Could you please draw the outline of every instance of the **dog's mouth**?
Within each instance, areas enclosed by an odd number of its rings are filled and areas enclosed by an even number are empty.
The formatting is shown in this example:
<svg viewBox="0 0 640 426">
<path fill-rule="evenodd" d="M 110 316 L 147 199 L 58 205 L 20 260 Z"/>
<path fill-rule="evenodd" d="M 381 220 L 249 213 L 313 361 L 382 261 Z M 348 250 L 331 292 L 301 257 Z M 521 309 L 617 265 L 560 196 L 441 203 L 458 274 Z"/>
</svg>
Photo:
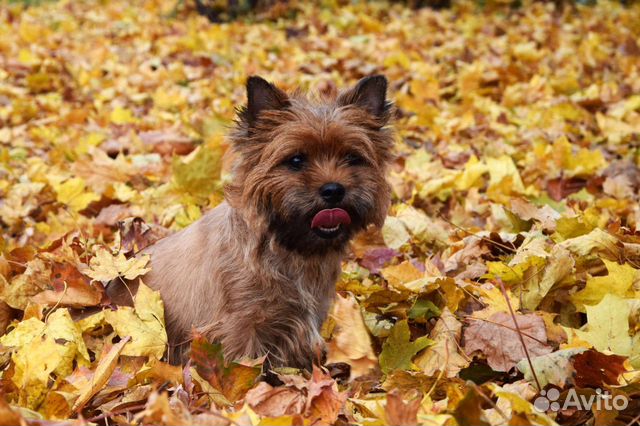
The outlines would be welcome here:
<svg viewBox="0 0 640 426">
<path fill-rule="evenodd" d="M 325 209 L 318 212 L 313 218 L 311 223 L 311 227 L 316 233 L 318 235 L 323 238 L 332 238 L 340 234 L 343 229 L 351 223 L 351 218 L 348 212 L 340 208 L 336 208 L 332 209 Z"/>
</svg>

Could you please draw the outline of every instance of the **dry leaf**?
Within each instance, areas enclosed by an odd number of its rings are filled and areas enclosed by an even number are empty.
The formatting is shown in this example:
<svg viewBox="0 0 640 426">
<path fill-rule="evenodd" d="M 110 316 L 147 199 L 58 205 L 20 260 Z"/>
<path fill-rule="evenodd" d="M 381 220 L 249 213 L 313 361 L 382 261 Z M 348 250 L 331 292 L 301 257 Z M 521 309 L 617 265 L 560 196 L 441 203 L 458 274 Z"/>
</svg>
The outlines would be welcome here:
<svg viewBox="0 0 640 426">
<path fill-rule="evenodd" d="M 464 332 L 465 350 L 470 357 L 475 351 L 479 351 L 485 356 L 490 367 L 496 371 L 508 371 L 526 356 L 521 341 L 515 328 L 514 320 L 511 315 L 505 312 L 499 312 L 492 315 L 486 320 L 473 320 Z M 541 318 L 533 314 L 522 315 L 517 313 L 516 318 L 521 334 L 530 356 L 535 357 L 550 353 L 551 349 L 547 344 L 547 337 L 544 322 Z"/>
</svg>

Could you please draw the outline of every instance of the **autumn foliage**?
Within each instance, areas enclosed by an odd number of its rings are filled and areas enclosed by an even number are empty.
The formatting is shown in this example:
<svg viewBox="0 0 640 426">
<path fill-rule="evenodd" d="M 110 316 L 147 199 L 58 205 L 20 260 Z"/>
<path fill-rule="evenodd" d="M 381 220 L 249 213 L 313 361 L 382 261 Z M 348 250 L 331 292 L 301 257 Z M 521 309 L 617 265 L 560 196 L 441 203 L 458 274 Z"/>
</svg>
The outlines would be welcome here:
<svg viewBox="0 0 640 426">
<path fill-rule="evenodd" d="M 41 424 L 45 420 L 108 424 L 421 424 L 425 425 L 576 424 L 637 425 L 640 413 L 640 170 L 640 5 L 601 1 L 592 6 L 525 2 L 519 7 L 462 2 L 439 11 L 373 2 L 337 7 L 324 3 L 290 2 L 228 23 L 212 24 L 185 1 L 62 1 L 25 4 L 0 2 L 0 336 L 0 424 Z M 138 250 L 191 223 L 223 199 L 223 184 L 229 177 L 225 135 L 244 96 L 245 77 L 257 73 L 283 86 L 330 93 L 374 72 L 387 75 L 398 111 L 396 157 L 389 178 L 395 197 L 384 227 L 358 236 L 343 267 L 331 316 L 323 328 L 328 350 L 327 364 L 308 372 L 280 368 L 263 381 L 262 359 L 225 360 L 219 345 L 195 335 L 190 364 L 178 366 L 167 364 L 163 304 L 159 294 L 141 284 L 133 307 L 114 307 L 103 289 L 110 280 L 138 278 L 148 271 L 148 257 L 132 257 Z M 555 389 L 560 407 L 571 389 L 583 395 L 618 394 L 627 401 L 625 408 L 541 409 L 534 402 Z"/>
</svg>

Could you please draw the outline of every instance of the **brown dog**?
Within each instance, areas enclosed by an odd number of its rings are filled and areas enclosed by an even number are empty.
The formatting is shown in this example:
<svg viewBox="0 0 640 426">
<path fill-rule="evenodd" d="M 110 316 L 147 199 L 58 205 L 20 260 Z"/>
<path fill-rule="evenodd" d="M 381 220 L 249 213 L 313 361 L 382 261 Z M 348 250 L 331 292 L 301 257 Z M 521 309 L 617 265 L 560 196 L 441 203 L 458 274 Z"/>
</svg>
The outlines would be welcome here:
<svg viewBox="0 0 640 426">
<path fill-rule="evenodd" d="M 146 249 L 151 256 L 152 269 L 143 281 L 161 292 L 165 306 L 171 353 L 179 359 L 194 328 L 211 340 L 222 342 L 226 359 L 267 355 L 271 366 L 309 367 L 324 344 L 319 332 L 334 295 L 334 288 L 349 239 L 369 224 L 382 225 L 390 202 L 390 189 L 384 178 L 391 155 L 393 135 L 386 126 L 391 116 L 391 105 L 386 99 L 387 81 L 382 75 L 361 79 L 355 87 L 328 101 L 313 102 L 298 94 L 289 96 L 260 77 L 249 77 L 247 84 L 248 105 L 239 111 L 239 119 L 230 139 L 236 155 L 232 182 L 226 189 L 226 200 L 194 224 Z"/>
</svg>

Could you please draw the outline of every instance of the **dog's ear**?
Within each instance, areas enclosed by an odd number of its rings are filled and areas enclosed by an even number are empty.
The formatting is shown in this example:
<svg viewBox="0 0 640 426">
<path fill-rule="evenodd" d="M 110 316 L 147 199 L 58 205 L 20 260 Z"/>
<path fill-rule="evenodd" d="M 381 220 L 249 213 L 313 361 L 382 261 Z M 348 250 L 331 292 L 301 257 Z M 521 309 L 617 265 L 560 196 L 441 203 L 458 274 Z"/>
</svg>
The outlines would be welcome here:
<svg viewBox="0 0 640 426">
<path fill-rule="evenodd" d="M 278 110 L 283 109 L 291 105 L 288 96 L 274 85 L 268 82 L 264 79 L 258 76 L 252 76 L 248 78 L 246 85 L 248 102 L 247 106 L 242 115 L 249 125 L 254 124 L 262 111 L 271 110 Z"/>
<path fill-rule="evenodd" d="M 341 94 L 338 98 L 337 103 L 341 106 L 353 105 L 364 109 L 377 118 L 387 121 L 392 104 L 386 100 L 387 80 L 383 75 L 374 75 L 362 79 L 357 83 L 355 87 Z"/>
</svg>

